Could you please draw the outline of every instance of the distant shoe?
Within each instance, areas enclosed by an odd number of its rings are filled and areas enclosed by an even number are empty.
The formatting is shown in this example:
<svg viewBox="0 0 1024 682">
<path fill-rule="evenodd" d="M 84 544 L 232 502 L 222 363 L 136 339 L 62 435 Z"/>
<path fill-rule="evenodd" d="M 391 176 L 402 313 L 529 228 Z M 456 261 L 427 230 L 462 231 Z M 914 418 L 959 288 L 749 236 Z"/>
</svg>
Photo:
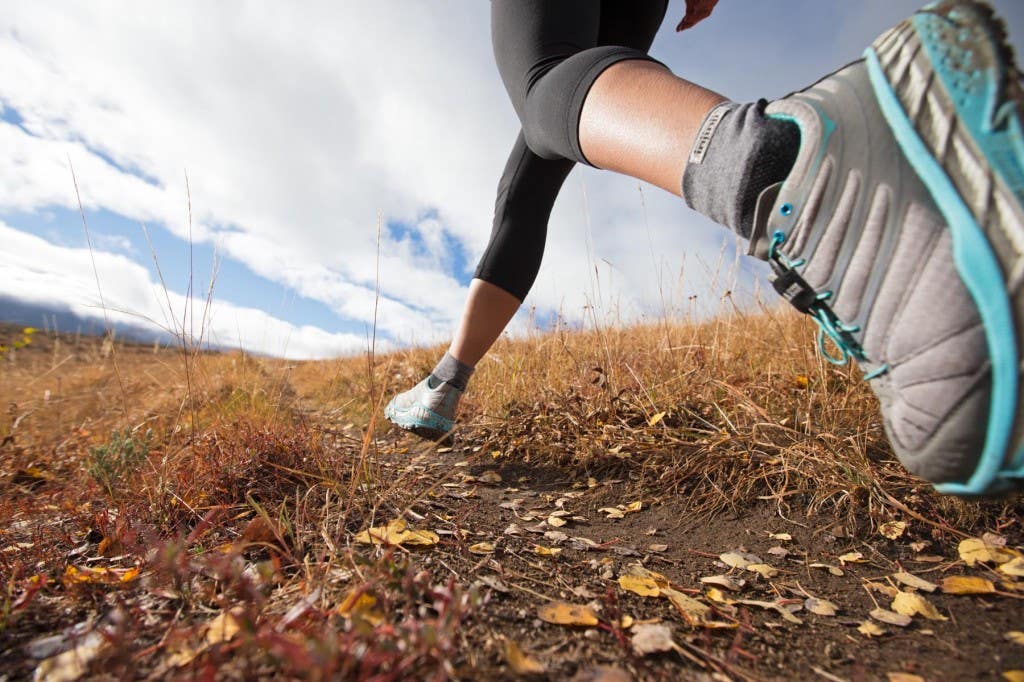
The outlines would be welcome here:
<svg viewBox="0 0 1024 682">
<path fill-rule="evenodd" d="M 1024 486 L 1024 422 L 1019 379 L 1024 317 L 1024 96 L 1002 25 L 986 6 L 967 0 L 933 3 L 878 38 L 859 60 L 806 89 L 768 105 L 767 114 L 796 122 L 802 133 L 801 149 L 789 178 L 761 193 L 750 250 L 773 264 L 775 288 L 796 307 L 814 317 L 823 354 L 838 365 L 855 357 L 881 402 L 884 425 L 897 456 L 909 470 L 933 482 L 940 491 L 968 496 L 1004 492 Z M 826 336 L 835 347 L 830 357 Z"/>
<path fill-rule="evenodd" d="M 386 407 L 384 413 L 388 420 L 402 428 L 413 432 L 422 437 L 437 440 L 447 436 L 453 429 L 458 404 L 463 392 L 450 384 L 429 376 L 412 388 L 394 397 Z"/>
</svg>

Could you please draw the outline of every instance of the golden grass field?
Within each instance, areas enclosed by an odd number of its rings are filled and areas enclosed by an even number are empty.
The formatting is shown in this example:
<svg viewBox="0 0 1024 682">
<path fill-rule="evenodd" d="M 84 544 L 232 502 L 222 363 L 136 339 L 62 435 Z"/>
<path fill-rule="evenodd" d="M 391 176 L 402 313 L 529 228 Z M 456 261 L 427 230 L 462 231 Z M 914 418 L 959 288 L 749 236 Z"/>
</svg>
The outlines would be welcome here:
<svg viewBox="0 0 1024 682">
<path fill-rule="evenodd" d="M 993 679 L 1024 667 L 1023 579 L 1012 572 L 1022 547 L 1022 496 L 978 502 L 940 496 L 893 461 L 873 398 L 856 367 L 833 367 L 818 356 L 809 322 L 791 311 L 733 312 L 707 322 L 553 331 L 500 342 L 474 374 L 453 443 L 433 443 L 400 433 L 381 420 L 385 401 L 429 372 L 442 347 L 315 362 L 289 362 L 233 352 L 211 353 L 41 332 L 0 359 L 0 571 L 4 585 L 0 625 L 0 679 L 589 679 Z M 936 605 L 938 618 L 916 613 L 901 626 L 870 617 L 903 593 Z M 976 539 L 994 553 L 974 562 L 963 559 L 963 540 Z M 750 552 L 769 569 L 751 569 L 722 555 Z M 560 623 L 549 610 L 576 605 L 584 618 Z M 949 577 L 983 580 L 971 595 L 959 593 Z M 725 574 L 736 592 L 699 580 Z M 7 326 L 0 343 L 11 346 L 24 332 Z M 625 576 L 654 582 L 644 597 Z M 934 590 L 904 582 L 896 574 L 919 576 Z"/>
</svg>

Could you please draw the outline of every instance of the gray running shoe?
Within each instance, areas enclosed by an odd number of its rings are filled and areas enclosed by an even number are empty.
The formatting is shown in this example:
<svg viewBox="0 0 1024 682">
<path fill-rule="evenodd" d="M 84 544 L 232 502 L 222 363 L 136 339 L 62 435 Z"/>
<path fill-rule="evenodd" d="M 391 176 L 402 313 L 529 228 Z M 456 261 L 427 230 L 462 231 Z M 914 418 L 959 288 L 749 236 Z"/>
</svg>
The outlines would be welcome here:
<svg viewBox="0 0 1024 682">
<path fill-rule="evenodd" d="M 940 491 L 968 496 L 1004 492 L 1024 485 L 1024 455 L 1019 380 L 1024 302 L 1024 145 L 1021 85 L 1001 24 L 986 7 L 970 0 L 933 3 L 880 37 L 857 62 L 767 107 L 768 115 L 793 121 L 801 128 L 801 147 L 790 177 L 764 191 L 758 201 L 750 252 L 771 262 L 775 288 L 798 309 L 813 316 L 820 328 L 819 343 L 826 358 L 839 365 L 856 358 L 880 401 L 885 428 L 897 456 L 909 470 L 933 482 Z"/>
<path fill-rule="evenodd" d="M 384 414 L 391 422 L 422 437 L 434 440 L 439 440 L 449 435 L 454 427 L 454 421 L 459 401 L 464 392 L 450 384 L 429 376 L 412 388 L 394 397 L 385 408 Z"/>
</svg>

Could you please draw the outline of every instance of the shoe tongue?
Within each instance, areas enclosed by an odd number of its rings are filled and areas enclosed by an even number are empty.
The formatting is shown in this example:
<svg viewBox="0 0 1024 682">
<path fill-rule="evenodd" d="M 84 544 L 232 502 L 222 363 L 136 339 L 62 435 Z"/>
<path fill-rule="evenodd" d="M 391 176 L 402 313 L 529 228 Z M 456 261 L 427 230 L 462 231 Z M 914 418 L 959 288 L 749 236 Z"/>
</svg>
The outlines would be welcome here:
<svg viewBox="0 0 1024 682">
<path fill-rule="evenodd" d="M 775 203 L 784 182 L 777 182 L 767 187 L 760 192 L 756 200 L 752 231 L 747 253 L 763 260 L 768 260 L 769 237 L 767 233 L 767 224 Z"/>
</svg>

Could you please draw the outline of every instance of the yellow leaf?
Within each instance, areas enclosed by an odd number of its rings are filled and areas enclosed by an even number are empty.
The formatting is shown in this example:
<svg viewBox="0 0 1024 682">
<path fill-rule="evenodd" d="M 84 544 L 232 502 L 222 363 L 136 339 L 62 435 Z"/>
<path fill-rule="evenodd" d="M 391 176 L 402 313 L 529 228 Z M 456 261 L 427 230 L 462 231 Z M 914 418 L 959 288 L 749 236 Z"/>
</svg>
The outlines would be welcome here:
<svg viewBox="0 0 1024 682">
<path fill-rule="evenodd" d="M 891 605 L 892 610 L 897 613 L 909 616 L 913 616 L 919 614 L 930 620 L 949 620 L 937 611 L 934 606 L 917 593 L 904 592 L 900 591 L 896 596 Z"/>
<path fill-rule="evenodd" d="M 795 375 L 794 378 L 794 383 L 797 387 L 806 389 L 809 385 L 809 378 L 805 375 Z"/>
<path fill-rule="evenodd" d="M 652 416 L 648 421 L 648 426 L 654 426 L 662 420 L 667 412 L 661 411 Z"/>
<path fill-rule="evenodd" d="M 842 555 L 838 557 L 839 561 L 843 564 L 852 563 L 863 563 L 865 560 L 863 554 L 859 552 L 851 552 Z"/>
<path fill-rule="evenodd" d="M 888 682 L 925 682 L 925 678 L 918 675 L 900 672 L 887 672 Z"/>
<path fill-rule="evenodd" d="M 875 592 L 878 592 L 892 599 L 898 594 L 899 590 L 891 585 L 869 581 L 865 583 L 865 587 Z"/>
<path fill-rule="evenodd" d="M 653 597 L 658 597 L 661 593 L 661 589 L 653 579 L 649 578 L 630 575 L 623 575 L 619 577 L 618 582 L 621 588 L 642 596 Z"/>
<path fill-rule="evenodd" d="M 724 575 L 700 577 L 700 582 L 703 584 L 715 585 L 734 592 L 740 591 L 745 584 L 745 581 L 741 579 L 737 580 Z"/>
<path fill-rule="evenodd" d="M 748 553 L 737 551 L 732 552 L 726 552 L 719 555 L 719 559 L 728 566 L 735 568 L 745 569 L 752 564 L 758 564 L 762 563 L 759 557 Z"/>
<path fill-rule="evenodd" d="M 139 567 L 134 567 L 126 570 L 120 577 L 120 582 L 124 583 L 129 582 L 136 579 L 139 575 L 141 571 Z"/>
<path fill-rule="evenodd" d="M 804 605 L 807 610 L 817 615 L 828 616 L 835 616 L 838 610 L 837 605 L 827 600 L 814 597 L 810 597 L 805 600 Z"/>
<path fill-rule="evenodd" d="M 599 512 L 607 514 L 607 518 L 612 519 L 619 519 L 624 517 L 624 512 L 620 509 L 612 507 L 600 508 Z"/>
<path fill-rule="evenodd" d="M 904 572 L 893 574 L 893 578 L 904 585 L 927 592 L 933 592 L 938 588 L 935 584 L 918 577 L 912 574 Z M 894 594 L 889 596 L 896 596 Z"/>
<path fill-rule="evenodd" d="M 359 617 L 373 625 L 377 625 L 383 621 L 383 615 L 379 610 L 374 608 L 377 603 L 376 597 L 366 591 L 364 586 L 357 586 L 350 591 L 342 602 L 334 611 L 345 617 Z"/>
<path fill-rule="evenodd" d="M 858 631 L 868 637 L 875 637 L 883 635 L 887 633 L 886 629 L 869 620 L 867 620 L 862 622 L 858 628 Z"/>
<path fill-rule="evenodd" d="M 1002 564 L 1011 561 L 1016 555 L 1009 550 L 986 542 L 979 538 L 968 538 L 960 542 L 958 546 L 959 557 L 969 566 L 974 566 L 977 562 Z"/>
<path fill-rule="evenodd" d="M 995 585 L 989 580 L 981 577 L 973 576 L 950 576 L 943 579 L 942 584 L 942 590 L 944 593 L 961 595 L 974 594 L 989 594 L 995 592 Z"/>
<path fill-rule="evenodd" d="M 208 623 L 206 633 L 205 640 L 210 645 L 228 641 L 234 638 L 241 629 L 238 618 L 235 613 L 225 611 L 218 615 Z"/>
<path fill-rule="evenodd" d="M 669 599 L 688 623 L 692 626 L 696 626 L 703 623 L 710 612 L 710 607 L 689 596 L 670 588 L 663 588 L 661 593 Z"/>
<path fill-rule="evenodd" d="M 1024 670 L 1009 670 L 1002 673 L 1003 678 L 1010 682 L 1024 682 Z"/>
<path fill-rule="evenodd" d="M 538 545 L 534 545 L 534 552 L 539 555 L 544 556 L 556 556 L 561 553 L 562 549 L 560 548 L 549 548 Z"/>
<path fill-rule="evenodd" d="M 713 587 L 707 589 L 706 595 L 709 599 L 718 603 L 727 604 L 733 604 L 735 601 L 727 597 L 723 591 L 717 588 Z"/>
<path fill-rule="evenodd" d="M 879 529 L 880 533 L 885 537 L 892 540 L 895 540 L 902 536 L 906 529 L 907 525 L 904 521 L 890 521 L 882 524 Z"/>
<path fill-rule="evenodd" d="M 512 671 L 518 675 L 544 674 L 546 671 L 545 667 L 535 660 L 526 655 L 515 642 L 508 638 L 503 638 L 503 653 L 505 659 Z"/>
<path fill-rule="evenodd" d="M 623 511 L 626 513 L 635 512 L 639 512 L 642 508 L 642 501 L 636 501 L 626 505 Z"/>
<path fill-rule="evenodd" d="M 1024 632 L 1020 631 L 1008 631 L 1004 636 L 1007 640 L 1013 643 L 1024 646 Z"/>
<path fill-rule="evenodd" d="M 769 537 L 776 540 L 783 541 L 792 541 L 792 536 L 788 533 L 769 533 Z"/>
<path fill-rule="evenodd" d="M 1017 557 L 1005 563 L 1004 563 L 997 568 L 997 570 L 1005 574 L 1016 577 L 1024 577 L 1024 557 Z"/>
<path fill-rule="evenodd" d="M 588 605 L 577 605 L 564 602 L 554 602 L 540 607 L 538 611 L 538 617 L 545 622 L 562 625 L 581 626 L 594 626 L 598 624 L 597 614 Z"/>
<path fill-rule="evenodd" d="M 549 516 L 546 520 L 547 524 L 554 527 L 560 527 L 565 526 L 567 522 L 562 518 L 554 516 Z"/>
<path fill-rule="evenodd" d="M 439 536 L 431 531 L 417 530 L 407 530 L 407 525 L 404 519 L 396 519 L 381 527 L 373 527 L 356 534 L 355 541 L 362 544 L 376 544 L 424 546 L 434 546 L 439 540 Z"/>
<path fill-rule="evenodd" d="M 770 565 L 761 563 L 754 563 L 746 565 L 746 570 L 747 570 L 757 573 L 766 579 L 770 579 L 778 575 L 779 571 Z"/>
<path fill-rule="evenodd" d="M 469 547 L 469 552 L 476 554 L 481 554 L 485 555 L 495 552 L 495 544 L 488 542 L 480 542 Z"/>
</svg>

